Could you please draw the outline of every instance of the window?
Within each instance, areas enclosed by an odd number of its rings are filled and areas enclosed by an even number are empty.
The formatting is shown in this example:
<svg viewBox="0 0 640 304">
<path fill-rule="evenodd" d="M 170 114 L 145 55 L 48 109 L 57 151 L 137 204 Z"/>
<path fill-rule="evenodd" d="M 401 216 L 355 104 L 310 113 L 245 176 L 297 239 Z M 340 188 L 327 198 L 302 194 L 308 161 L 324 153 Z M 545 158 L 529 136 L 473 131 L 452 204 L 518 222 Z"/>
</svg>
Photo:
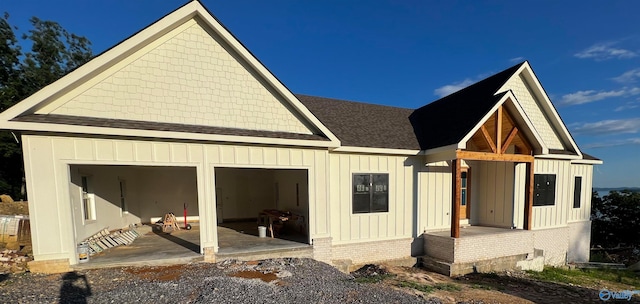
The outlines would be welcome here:
<svg viewBox="0 0 640 304">
<path fill-rule="evenodd" d="M 388 187 L 389 181 L 388 174 L 353 174 L 353 213 L 388 212 Z"/>
<path fill-rule="evenodd" d="M 581 199 L 582 177 L 578 176 L 575 177 L 574 188 L 574 195 L 573 208 L 580 208 L 581 206 Z"/>
<path fill-rule="evenodd" d="M 120 199 L 120 203 L 121 211 L 124 212 L 128 212 L 128 208 L 126 204 L 126 181 L 124 180 L 119 180 Z"/>
<path fill-rule="evenodd" d="M 463 171 L 462 173 L 461 171 L 461 200 L 460 204 L 461 206 L 465 206 L 467 205 L 468 187 L 468 176 L 467 178 L 468 173 L 467 171 Z"/>
<path fill-rule="evenodd" d="M 93 193 L 90 193 L 89 181 L 89 177 L 83 175 L 81 178 L 82 205 L 83 209 L 84 220 L 96 220 L 95 203 L 95 197 Z"/>
<path fill-rule="evenodd" d="M 535 174 L 534 179 L 534 199 L 533 206 L 551 206 L 555 205 L 555 193 L 556 175 L 552 174 Z"/>
</svg>

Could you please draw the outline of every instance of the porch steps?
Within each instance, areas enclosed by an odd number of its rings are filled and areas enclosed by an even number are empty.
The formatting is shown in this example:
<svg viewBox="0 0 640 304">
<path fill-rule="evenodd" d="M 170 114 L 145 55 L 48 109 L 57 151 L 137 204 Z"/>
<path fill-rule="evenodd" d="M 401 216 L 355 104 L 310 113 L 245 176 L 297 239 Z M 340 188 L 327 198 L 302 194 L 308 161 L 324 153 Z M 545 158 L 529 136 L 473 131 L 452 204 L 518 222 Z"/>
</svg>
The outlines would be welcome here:
<svg viewBox="0 0 640 304">
<path fill-rule="evenodd" d="M 418 258 L 418 264 L 427 269 L 441 274 L 453 277 L 473 273 L 485 273 L 519 269 L 527 269 L 540 271 L 536 265 L 538 263 L 541 268 L 545 260 L 542 254 L 531 257 L 527 254 L 518 254 L 516 255 L 506 256 L 489 259 L 470 262 L 462 262 L 452 263 L 428 256 L 422 256 Z"/>
<path fill-rule="evenodd" d="M 270 259 L 281 258 L 313 258 L 313 246 L 302 246 L 293 248 L 250 251 L 234 251 L 226 253 L 216 253 L 216 262 L 227 260 L 237 260 L 246 261 Z"/>
</svg>

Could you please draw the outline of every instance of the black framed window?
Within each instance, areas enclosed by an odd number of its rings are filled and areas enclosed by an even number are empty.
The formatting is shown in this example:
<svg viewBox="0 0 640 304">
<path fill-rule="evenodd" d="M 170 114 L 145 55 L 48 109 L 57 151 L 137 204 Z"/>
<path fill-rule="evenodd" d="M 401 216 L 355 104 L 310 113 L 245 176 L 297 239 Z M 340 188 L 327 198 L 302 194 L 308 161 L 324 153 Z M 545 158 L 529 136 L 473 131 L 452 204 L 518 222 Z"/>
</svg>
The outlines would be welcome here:
<svg viewBox="0 0 640 304">
<path fill-rule="evenodd" d="M 534 199 L 533 206 L 551 206 L 555 205 L 555 198 L 556 174 L 535 174 L 534 177 Z"/>
<path fill-rule="evenodd" d="M 580 208 L 581 206 L 581 202 L 582 182 L 582 177 L 578 176 L 576 176 L 574 182 L 574 195 L 573 208 Z"/>
<path fill-rule="evenodd" d="M 389 186 L 389 178 L 388 174 L 353 174 L 353 199 L 352 203 L 353 207 L 353 213 L 388 212 L 389 208 L 388 192 Z"/>
</svg>

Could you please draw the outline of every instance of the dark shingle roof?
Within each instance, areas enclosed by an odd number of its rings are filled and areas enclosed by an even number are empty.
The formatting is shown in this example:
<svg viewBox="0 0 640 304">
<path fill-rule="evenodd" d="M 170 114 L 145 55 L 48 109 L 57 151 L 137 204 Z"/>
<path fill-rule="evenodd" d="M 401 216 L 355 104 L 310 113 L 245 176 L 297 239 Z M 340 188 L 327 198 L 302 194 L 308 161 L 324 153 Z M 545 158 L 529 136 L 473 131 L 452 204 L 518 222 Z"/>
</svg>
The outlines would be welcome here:
<svg viewBox="0 0 640 304">
<path fill-rule="evenodd" d="M 414 111 L 410 118 L 416 135 L 420 143 L 420 147 L 425 150 L 454 144 L 460 141 L 468 134 L 499 100 L 504 94 L 495 95 L 498 89 L 503 86 L 506 82 L 524 63 L 521 63 L 445 97 L 424 106 Z"/>
<path fill-rule="evenodd" d="M 82 126 L 102 127 L 126 129 L 132 129 L 156 131 L 164 131 L 207 134 L 230 135 L 290 139 L 315 140 L 329 141 L 327 137 L 311 134 L 302 134 L 254 130 L 216 127 L 180 124 L 143 121 L 99 118 L 49 114 L 44 115 L 32 114 L 14 118 L 12 121 L 46 123 Z"/>
<path fill-rule="evenodd" d="M 413 111 L 412 109 L 393 107 L 349 101 L 303 95 L 295 95 L 334 135 L 339 138 L 343 146 L 386 148 L 420 150 L 417 138 L 413 132 L 413 128 L 408 118 Z"/>
</svg>

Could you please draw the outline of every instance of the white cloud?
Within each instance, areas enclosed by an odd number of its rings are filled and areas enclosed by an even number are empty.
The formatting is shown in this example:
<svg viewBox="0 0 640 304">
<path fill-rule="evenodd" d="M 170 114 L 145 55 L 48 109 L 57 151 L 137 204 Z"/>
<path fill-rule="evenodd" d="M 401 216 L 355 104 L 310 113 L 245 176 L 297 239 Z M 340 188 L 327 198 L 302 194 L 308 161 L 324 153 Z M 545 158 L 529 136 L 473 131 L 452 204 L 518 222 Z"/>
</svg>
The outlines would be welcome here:
<svg viewBox="0 0 640 304">
<path fill-rule="evenodd" d="M 632 58 L 638 56 L 638 53 L 630 50 L 619 48 L 612 47 L 615 43 L 608 42 L 610 43 L 603 43 L 595 44 L 573 55 L 576 57 L 583 59 L 593 59 L 599 61 L 615 58 L 619 59 L 623 59 Z"/>
<path fill-rule="evenodd" d="M 524 61 L 525 59 L 524 57 L 520 56 L 521 57 L 517 57 L 509 59 L 509 62 L 513 64 L 519 63 Z"/>
<path fill-rule="evenodd" d="M 577 124 L 573 129 L 575 134 L 594 135 L 607 135 L 636 133 L 640 132 L 640 118 L 632 118 L 628 119 L 603 120 L 598 122 Z"/>
<path fill-rule="evenodd" d="M 636 108 L 640 107 L 640 100 L 638 101 L 628 102 L 621 106 L 617 107 L 614 111 L 618 112 L 622 111 Z"/>
<path fill-rule="evenodd" d="M 636 82 L 639 78 L 640 80 L 640 68 L 636 68 L 628 71 L 617 77 L 612 78 L 614 81 L 622 83 L 631 83 Z"/>
<path fill-rule="evenodd" d="M 440 97 L 443 97 L 449 95 L 462 89 L 476 82 L 468 78 L 460 82 L 447 85 L 441 87 L 434 90 L 434 94 Z"/>
<path fill-rule="evenodd" d="M 569 94 L 563 95 L 561 99 L 561 104 L 566 105 L 578 105 L 592 102 L 614 97 L 631 96 L 640 94 L 640 87 L 635 87 L 629 88 L 625 87 L 619 90 L 603 91 L 587 90 L 574 92 Z"/>
<path fill-rule="evenodd" d="M 629 145 L 640 144 L 640 138 L 636 137 L 637 138 L 630 138 L 621 140 L 617 140 L 601 142 L 588 144 L 583 146 L 585 148 L 602 148 L 616 146 Z"/>
</svg>

